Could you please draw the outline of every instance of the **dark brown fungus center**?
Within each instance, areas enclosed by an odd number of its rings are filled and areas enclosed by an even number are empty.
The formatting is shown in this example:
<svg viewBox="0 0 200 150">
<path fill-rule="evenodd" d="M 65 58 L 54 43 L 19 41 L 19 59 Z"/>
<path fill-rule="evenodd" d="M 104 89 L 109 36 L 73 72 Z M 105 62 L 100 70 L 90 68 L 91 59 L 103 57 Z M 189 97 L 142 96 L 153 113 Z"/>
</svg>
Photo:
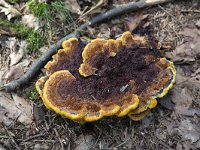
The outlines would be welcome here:
<svg viewBox="0 0 200 150">
<path fill-rule="evenodd" d="M 134 93 L 138 95 L 154 82 L 160 70 L 156 65 L 159 60 L 159 54 L 157 50 L 145 48 L 132 47 L 128 48 L 124 46 L 121 48 L 115 57 L 106 58 L 107 54 L 107 51 L 98 55 L 92 62 L 93 66 L 97 68 L 96 74 L 88 77 L 82 77 L 78 71 L 79 67 L 82 62 L 82 58 L 81 54 L 83 49 L 83 44 L 79 44 L 78 48 L 73 52 L 71 61 L 66 61 L 66 59 L 60 59 L 58 63 L 52 70 L 53 73 L 59 70 L 69 70 L 76 79 L 72 83 L 64 80 L 58 84 L 57 90 L 62 99 L 64 100 L 68 97 L 74 97 L 78 99 L 90 99 L 97 100 L 101 101 L 109 99 L 113 101 L 116 100 L 126 92 L 130 92 Z M 130 84 L 130 80 L 135 81 L 135 89 Z"/>
</svg>

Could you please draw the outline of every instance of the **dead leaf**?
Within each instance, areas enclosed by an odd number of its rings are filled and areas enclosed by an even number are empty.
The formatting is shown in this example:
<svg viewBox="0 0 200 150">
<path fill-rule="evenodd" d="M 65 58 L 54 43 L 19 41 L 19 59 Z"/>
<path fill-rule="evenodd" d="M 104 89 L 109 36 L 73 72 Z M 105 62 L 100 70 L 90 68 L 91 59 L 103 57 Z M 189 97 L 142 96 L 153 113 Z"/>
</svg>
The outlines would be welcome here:
<svg viewBox="0 0 200 150">
<path fill-rule="evenodd" d="M 40 48 L 39 51 L 40 52 L 43 54 L 44 53 L 48 51 L 48 47 L 46 46 L 44 46 Z"/>
<path fill-rule="evenodd" d="M 30 28 L 34 28 L 35 30 L 39 29 L 39 22 L 37 18 L 32 14 L 27 14 L 29 15 L 23 15 L 21 19 L 21 23 Z"/>
<path fill-rule="evenodd" d="M 179 127 L 178 126 L 178 131 L 181 136 L 186 140 L 191 140 L 192 143 L 197 142 L 200 138 L 200 130 L 199 126 L 196 125 L 198 124 L 193 123 L 188 119 L 184 119 L 186 120 L 182 120 Z"/>
<path fill-rule="evenodd" d="M 93 6 L 87 11 L 81 15 L 79 19 L 82 20 L 84 20 L 82 19 L 86 17 L 86 16 L 101 12 L 102 11 L 102 7 L 106 5 L 107 5 L 108 1 L 109 0 L 101 0 L 97 1 L 93 1 L 94 5 L 95 6 Z"/>
<path fill-rule="evenodd" d="M 188 116 L 191 117 L 196 115 L 200 117 L 200 109 L 198 108 L 189 108 L 188 110 L 182 113 L 182 115 Z"/>
<path fill-rule="evenodd" d="M 168 95 L 164 99 L 159 101 L 164 108 L 170 109 L 175 111 L 175 113 L 180 114 L 187 116 L 192 116 L 196 115 L 200 116 L 200 108 L 198 107 L 194 107 L 193 105 L 194 101 L 196 105 L 200 106 L 200 96 L 198 91 L 200 91 L 200 83 L 199 79 L 200 73 L 200 69 L 197 69 L 196 72 L 189 76 L 185 76 L 183 70 L 182 71 L 180 66 L 179 68 L 178 66 L 177 71 L 176 83 L 173 88 Z M 164 103 L 161 102 L 164 100 Z"/>
<path fill-rule="evenodd" d="M 200 81 L 196 80 L 199 79 L 199 74 L 196 74 L 196 71 L 192 76 L 194 77 L 189 77 L 179 74 L 178 75 L 179 71 L 177 71 L 176 83 L 173 88 L 169 93 L 168 96 L 165 97 L 158 101 L 163 107 L 170 110 L 174 110 L 176 113 L 181 114 L 187 116 L 192 116 L 196 115 L 200 116 L 200 108 L 198 107 L 192 107 L 193 102 L 194 102 L 200 106 L 200 95 L 199 95 L 198 91 L 200 91 Z M 199 96 L 199 98 L 197 97 L 198 96 Z M 196 97 L 194 97 L 195 95 Z M 195 75 L 197 76 L 194 76 Z"/>
<path fill-rule="evenodd" d="M 97 37 L 107 39 L 109 39 L 111 34 L 111 31 L 108 25 L 109 24 L 101 24 L 100 26 L 100 30 L 98 34 L 97 33 Z"/>
<path fill-rule="evenodd" d="M 6 71 L 5 72 L 3 77 L 3 81 L 4 79 L 6 83 L 10 81 L 15 80 L 19 78 L 28 70 L 28 66 L 30 65 L 31 61 L 27 59 L 24 60 L 20 63 L 16 64 L 18 65 L 11 66 L 11 68 L 10 68 Z"/>
<path fill-rule="evenodd" d="M 0 9 L 1 11 L 0 12 L 3 12 L 7 17 L 9 21 L 12 17 L 13 18 L 17 16 L 20 16 L 21 14 L 18 10 L 14 8 L 14 7 L 3 0 L 0 0 L 0 6 L 1 4 Z"/>
<path fill-rule="evenodd" d="M 194 73 L 188 75 L 183 71 L 182 67 L 178 66 L 180 67 L 177 67 L 176 85 L 183 88 L 184 87 L 186 87 L 192 91 L 195 89 L 193 88 L 196 88 L 200 90 L 200 71 L 199 67 L 196 71 L 194 70 L 192 70 Z M 191 68 L 191 66 L 188 67 Z"/>
<path fill-rule="evenodd" d="M 18 121 L 26 125 L 28 125 L 32 123 L 32 108 L 30 104 L 24 98 L 20 97 L 15 94 L 11 94 L 3 92 L 0 92 L 0 113 L 1 117 L 0 118 L 0 122 L 3 123 L 8 126 Z"/>
<path fill-rule="evenodd" d="M 92 145 L 93 147 L 95 140 L 94 142 L 94 137 L 91 135 L 85 135 L 85 137 L 82 133 L 82 135 L 80 135 L 76 141 L 77 147 L 76 146 L 75 150 L 87 150 L 92 149 Z"/>
<path fill-rule="evenodd" d="M 191 76 L 193 77 L 189 80 L 196 82 L 200 84 L 200 68 L 198 68 Z"/>
<path fill-rule="evenodd" d="M 179 142 L 177 143 L 176 150 L 193 150 L 197 149 L 195 150 L 199 149 L 200 145 L 199 147 L 200 140 L 198 143 L 193 143 L 192 145 L 190 141 L 185 141 L 185 140 L 181 142 Z"/>
<path fill-rule="evenodd" d="M 177 63 L 178 64 L 188 63 L 190 64 L 192 63 L 200 57 L 200 48 L 199 50 L 200 44 L 200 30 L 199 30 L 196 28 L 191 28 L 193 29 L 187 28 L 185 28 L 184 31 L 180 32 L 180 34 L 184 35 L 184 40 L 186 41 L 182 44 L 176 47 L 176 49 L 172 52 L 165 53 L 167 57 L 172 59 L 172 61 Z"/>
<path fill-rule="evenodd" d="M 9 56 L 11 61 L 10 62 L 10 66 L 12 66 L 16 64 L 21 60 L 28 45 L 28 43 L 24 40 L 20 41 L 14 37 L 10 38 L 9 37 L 8 41 L 6 41 L 7 46 L 11 51 L 10 56 Z"/>
<path fill-rule="evenodd" d="M 173 92 L 172 97 L 171 95 L 171 99 L 175 104 L 175 112 L 179 114 L 185 114 L 185 111 L 186 113 L 188 109 L 192 106 L 193 100 L 194 99 L 192 94 L 186 87 L 182 89 L 183 88 L 177 88 L 179 87 L 175 86 L 172 92 Z"/>
<path fill-rule="evenodd" d="M 193 148 L 197 146 L 198 142 L 199 140 L 200 142 L 200 132 L 199 123 L 198 123 L 191 119 L 187 118 L 186 119 L 184 118 L 178 118 L 181 120 L 179 121 L 166 122 L 166 125 L 168 133 L 171 136 L 175 135 L 180 135 L 181 137 L 182 138 L 178 141 L 183 141 L 184 143 L 189 142 L 190 146 L 192 143 L 193 145 L 194 143 Z M 190 140 L 192 142 L 190 142 L 186 140 Z"/>
<path fill-rule="evenodd" d="M 81 13 L 81 8 L 78 3 L 77 0 L 69 0 L 70 6 L 71 6 L 71 10 L 72 12 L 77 14 L 80 15 L 81 15 L 82 11 Z"/>
<path fill-rule="evenodd" d="M 142 20 L 146 19 L 148 16 L 148 14 L 144 15 L 142 14 L 144 13 L 138 12 L 140 13 L 136 13 L 131 16 L 127 17 L 125 20 L 125 26 L 126 30 L 127 30 L 131 32 L 135 30 L 138 26 Z"/>
</svg>

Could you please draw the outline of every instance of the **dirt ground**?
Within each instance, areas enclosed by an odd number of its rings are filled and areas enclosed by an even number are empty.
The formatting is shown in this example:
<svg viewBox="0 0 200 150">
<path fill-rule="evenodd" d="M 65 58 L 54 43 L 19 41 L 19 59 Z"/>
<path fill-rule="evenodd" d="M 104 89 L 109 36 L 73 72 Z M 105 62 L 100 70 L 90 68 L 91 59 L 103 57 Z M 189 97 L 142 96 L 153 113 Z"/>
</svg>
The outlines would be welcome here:
<svg viewBox="0 0 200 150">
<path fill-rule="evenodd" d="M 127 150 L 137 149 L 146 150 L 170 150 L 174 149 L 181 150 L 193 150 L 200 149 L 200 54 L 200 2 L 196 0 L 187 1 L 181 0 L 144 9 L 141 11 L 123 15 L 117 18 L 89 28 L 81 34 L 81 39 L 87 41 L 97 37 L 110 38 L 115 38 L 123 32 L 128 30 L 135 34 L 146 35 L 153 35 L 161 44 L 161 54 L 174 62 L 177 72 L 176 84 L 164 98 L 158 100 L 158 105 L 147 117 L 140 121 L 136 122 L 131 120 L 127 117 L 122 118 L 114 117 L 110 117 L 91 123 L 79 124 L 58 115 L 51 111 L 46 109 L 38 95 L 34 93 L 34 84 L 38 77 L 25 87 L 15 92 L 21 97 L 17 97 L 13 92 L 11 96 L 7 93 L 0 93 L 0 115 L 3 117 L 0 120 L 0 150 L 28 149 L 41 150 L 55 150 L 86 150 L 92 149 L 96 150 L 100 149 Z M 26 110 L 26 117 L 23 118 L 10 116 L 5 113 L 2 104 L 5 97 L 9 99 L 24 99 L 30 103 L 30 110 Z M 5 46 L 10 37 L 18 37 L 9 32 L 5 34 L 6 29 L 0 26 L 0 59 L 1 63 L 0 68 L 1 69 L 0 76 L 5 69 L 5 66 L 10 63 L 9 57 L 12 52 L 12 48 Z M 60 29 L 63 25 L 59 24 L 55 33 L 52 38 L 48 38 L 43 49 L 40 49 L 40 54 L 51 44 L 71 31 L 72 29 L 65 31 Z M 38 53 L 33 52 L 30 54 L 23 55 L 21 62 L 15 64 L 23 63 L 20 72 L 25 72 L 36 58 L 40 56 Z M 125 0 L 112 0 L 103 5 L 97 13 L 107 10 L 116 5 L 128 2 Z M 9 81 L 18 78 L 22 75 L 15 70 L 8 75 Z M 82 10 L 86 7 L 84 2 L 77 1 Z M 78 21 L 79 14 L 73 14 L 78 26 L 81 21 Z M 81 22 L 87 21 L 89 17 L 96 14 L 89 14 Z M 28 113 L 32 115 L 30 121 L 26 118 Z M 86 0 L 91 8 L 94 4 Z M 6 18 L 4 14 L 0 14 L 4 18 Z M 24 100 L 22 105 L 26 106 Z M 22 47 L 20 41 L 18 45 Z M 30 63 L 25 61 L 30 59 Z M 11 110 L 16 110 L 12 107 Z"/>
</svg>

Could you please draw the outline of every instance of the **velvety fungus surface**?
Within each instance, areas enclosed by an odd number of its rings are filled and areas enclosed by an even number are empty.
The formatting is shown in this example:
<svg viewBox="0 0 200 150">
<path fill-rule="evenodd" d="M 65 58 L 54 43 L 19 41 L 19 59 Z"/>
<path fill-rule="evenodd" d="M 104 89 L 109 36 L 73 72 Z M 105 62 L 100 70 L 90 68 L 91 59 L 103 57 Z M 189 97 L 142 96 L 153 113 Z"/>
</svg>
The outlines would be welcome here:
<svg viewBox="0 0 200 150">
<path fill-rule="evenodd" d="M 134 36 L 129 32 L 124 32 L 121 37 L 115 40 L 111 39 L 107 40 L 98 38 L 93 40 L 87 44 L 74 38 L 64 41 L 62 45 L 62 49 L 58 50 L 58 53 L 53 56 L 53 60 L 48 62 L 45 67 L 46 69 L 46 76 L 39 79 L 36 83 L 36 87 L 46 107 L 72 120 L 80 122 L 85 121 L 87 122 L 99 120 L 105 116 L 110 116 L 114 115 L 121 117 L 127 115 L 134 120 L 139 120 L 146 116 L 150 110 L 156 106 L 157 102 L 156 98 L 159 98 L 164 96 L 172 86 L 175 81 L 176 72 L 173 63 L 161 57 L 158 50 L 145 37 Z"/>
</svg>

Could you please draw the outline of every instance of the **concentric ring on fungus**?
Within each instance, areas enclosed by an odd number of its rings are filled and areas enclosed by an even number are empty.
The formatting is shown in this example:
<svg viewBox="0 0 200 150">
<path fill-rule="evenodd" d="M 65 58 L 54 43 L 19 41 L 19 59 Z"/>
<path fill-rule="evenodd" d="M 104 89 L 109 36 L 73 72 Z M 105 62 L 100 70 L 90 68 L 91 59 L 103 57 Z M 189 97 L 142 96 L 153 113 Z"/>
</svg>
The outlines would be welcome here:
<svg viewBox="0 0 200 150">
<path fill-rule="evenodd" d="M 172 62 L 160 57 L 159 52 L 155 48 L 146 38 L 138 36 L 132 36 L 130 32 L 124 32 L 121 37 L 115 40 L 111 39 L 107 40 L 98 38 L 93 40 L 87 44 L 74 38 L 64 41 L 62 45 L 63 49 L 58 50 L 58 53 L 53 56 L 53 60 L 48 62 L 45 67 L 47 75 L 39 79 L 36 83 L 36 88 L 43 100 L 46 107 L 68 118 L 78 122 L 89 122 L 98 120 L 106 116 L 111 116 L 115 115 L 121 117 L 127 115 L 134 120 L 139 120 L 146 116 L 150 110 L 156 106 L 157 102 L 156 98 L 163 97 L 174 84 L 175 80 L 176 71 Z"/>
</svg>

